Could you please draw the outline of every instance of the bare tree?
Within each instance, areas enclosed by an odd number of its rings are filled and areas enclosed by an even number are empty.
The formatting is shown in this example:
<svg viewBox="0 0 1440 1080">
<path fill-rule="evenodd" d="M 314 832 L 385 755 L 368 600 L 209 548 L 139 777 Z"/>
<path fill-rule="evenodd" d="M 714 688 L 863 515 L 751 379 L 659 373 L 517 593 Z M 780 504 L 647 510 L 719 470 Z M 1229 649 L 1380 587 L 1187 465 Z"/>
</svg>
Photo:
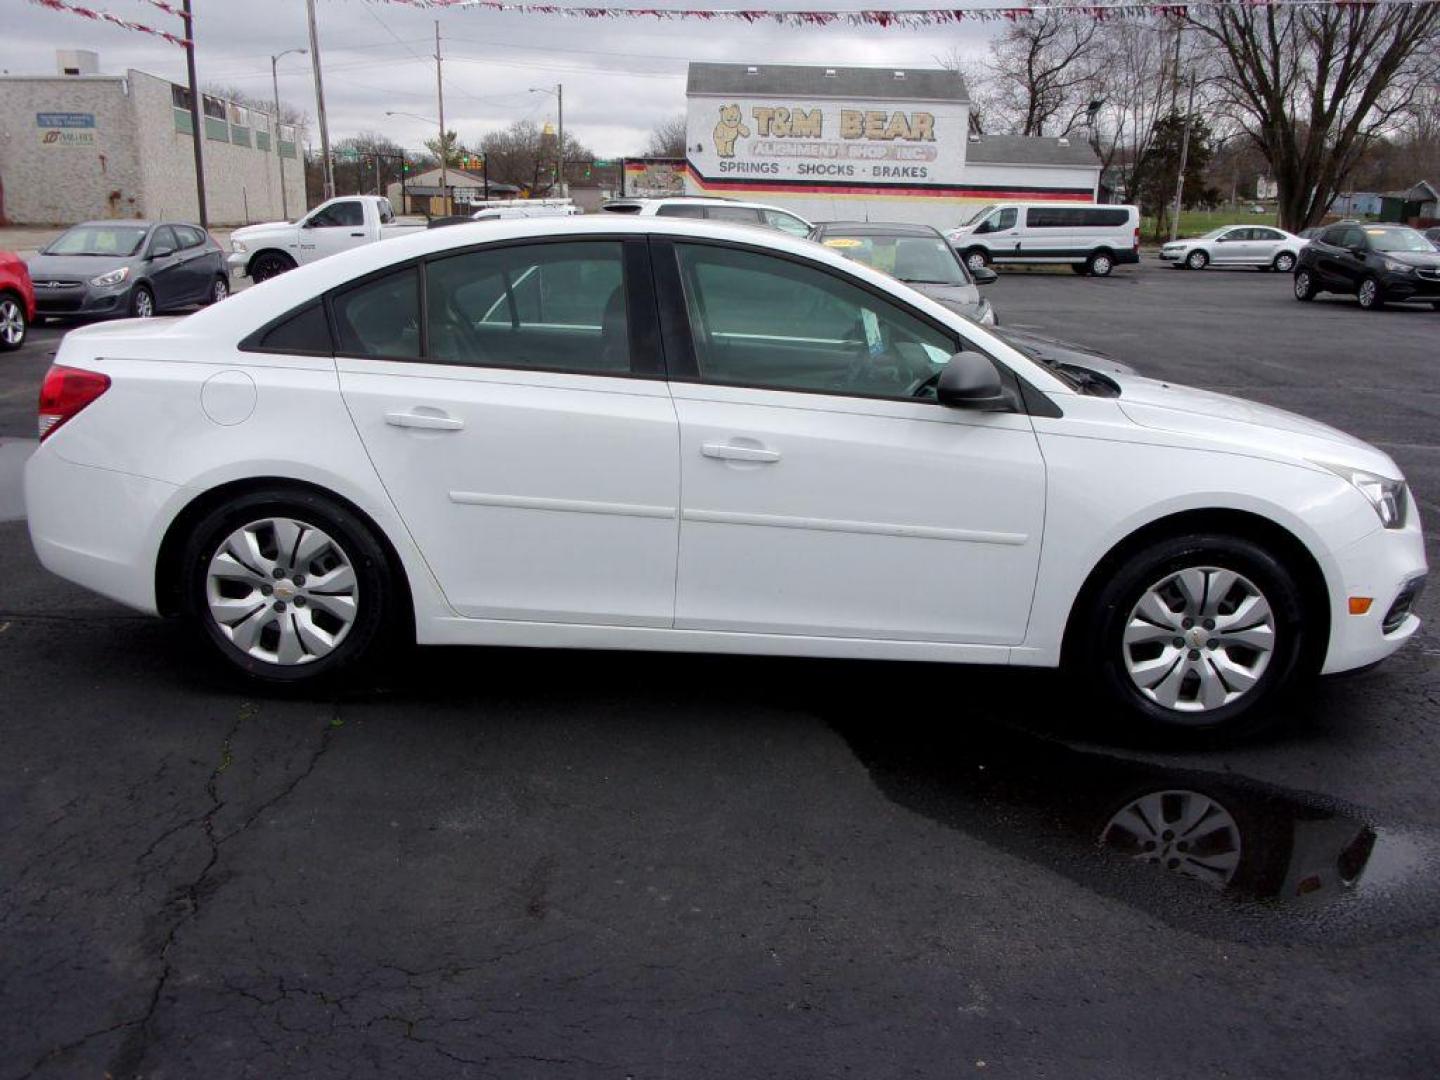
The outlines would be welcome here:
<svg viewBox="0 0 1440 1080">
<path fill-rule="evenodd" d="M 487 134 L 482 142 L 489 179 L 515 184 L 526 188 L 536 195 L 543 195 L 552 190 L 557 181 L 557 137 L 531 120 L 521 120 L 500 131 Z M 593 153 L 567 132 L 563 157 L 568 164 L 593 158 Z"/>
<path fill-rule="evenodd" d="M 673 158 L 682 158 L 686 156 L 687 142 L 687 119 L 685 113 L 680 113 L 657 124 L 651 132 L 643 153 L 644 157 Z"/>
<path fill-rule="evenodd" d="M 1100 21 L 1085 15 L 1041 9 L 1041 13 L 1010 26 L 991 46 L 989 68 L 992 74 L 994 105 L 1016 133 L 1024 136 L 1068 135 L 1085 120 L 1087 107 L 1093 96 L 1100 54 Z"/>
<path fill-rule="evenodd" d="M 1277 185 L 1281 225 L 1294 231 L 1318 221 L 1368 148 L 1378 139 L 1401 124 L 1414 109 L 1437 63 L 1433 43 L 1440 22 L 1440 4 L 1250 7 L 1238 4 L 1191 9 L 1186 21 L 1214 51 L 1213 84 L 1265 156 Z"/>
</svg>

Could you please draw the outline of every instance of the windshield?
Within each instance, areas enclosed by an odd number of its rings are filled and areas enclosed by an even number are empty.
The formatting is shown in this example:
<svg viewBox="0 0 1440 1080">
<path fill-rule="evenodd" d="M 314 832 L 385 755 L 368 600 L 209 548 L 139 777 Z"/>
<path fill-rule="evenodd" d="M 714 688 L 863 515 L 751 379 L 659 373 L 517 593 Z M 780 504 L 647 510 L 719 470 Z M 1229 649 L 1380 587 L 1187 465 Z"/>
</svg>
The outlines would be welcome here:
<svg viewBox="0 0 1440 1080">
<path fill-rule="evenodd" d="M 1394 228 L 1390 229 L 1367 229 L 1366 233 L 1372 250 L 1384 252 L 1419 252 L 1430 253 L 1434 251 L 1434 245 L 1428 241 L 1416 230 L 1405 228 Z"/>
<path fill-rule="evenodd" d="M 961 224 L 966 226 L 974 224 L 981 220 L 996 208 L 994 204 L 990 204 L 982 207 L 976 211 L 968 218 L 964 220 Z"/>
<path fill-rule="evenodd" d="M 822 244 L 849 258 L 893 276 L 906 283 L 962 286 L 970 284 L 969 277 L 946 240 L 936 236 L 852 235 L 826 233 Z"/>
<path fill-rule="evenodd" d="M 147 226 L 121 225 L 80 225 L 69 229 L 43 250 L 42 254 L 57 255 L 100 256 L 128 257 L 136 253 L 143 242 L 148 230 Z"/>
<path fill-rule="evenodd" d="M 1055 377 L 1073 389 L 1083 389 L 1082 381 L 1072 372 L 1060 366 L 1059 358 L 1044 347 L 1043 339 L 1023 338 L 1011 334 L 996 327 L 987 327 L 989 332 L 1010 347 L 1028 358 L 1042 365 Z"/>
</svg>

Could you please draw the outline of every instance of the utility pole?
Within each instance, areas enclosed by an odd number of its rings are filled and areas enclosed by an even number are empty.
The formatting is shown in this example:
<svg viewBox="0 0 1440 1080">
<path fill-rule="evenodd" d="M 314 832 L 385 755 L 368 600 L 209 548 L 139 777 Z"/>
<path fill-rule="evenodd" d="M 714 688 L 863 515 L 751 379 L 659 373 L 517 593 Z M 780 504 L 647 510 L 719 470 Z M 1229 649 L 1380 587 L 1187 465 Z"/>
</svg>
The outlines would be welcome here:
<svg viewBox="0 0 1440 1080">
<path fill-rule="evenodd" d="M 1194 67 L 1192 68 L 1187 109 L 1184 128 L 1170 234 L 1170 238 L 1173 243 L 1178 237 L 1179 225 L 1185 176 L 1192 126 L 1196 80 Z"/>
<path fill-rule="evenodd" d="M 321 57 L 319 48 L 314 0 L 306 0 L 307 6 L 308 25 L 316 94 L 318 124 L 321 143 L 323 176 L 323 195 L 326 200 L 334 197 L 335 189 L 323 88 Z"/>
<path fill-rule="evenodd" d="M 278 89 L 278 60 L 291 53 L 304 54 L 306 50 L 297 48 L 283 51 L 279 54 L 272 55 L 272 81 L 274 90 L 275 118 L 274 138 L 279 166 L 280 185 L 282 198 L 282 217 L 288 221 L 288 200 L 285 183 L 282 141 L 281 136 L 282 123 L 280 99 Z M 298 148 L 298 136 L 296 142 Z"/>
<path fill-rule="evenodd" d="M 182 18 L 184 22 L 186 43 L 185 47 L 189 87 L 193 150 L 196 181 L 196 188 L 199 223 L 202 229 L 208 229 L 208 219 L 203 161 L 203 137 L 201 111 L 201 98 L 196 76 L 194 20 L 191 8 L 191 0 L 183 0 Z"/>
<path fill-rule="evenodd" d="M 435 23 L 437 90 L 438 120 L 439 126 L 439 151 L 441 172 L 442 208 L 446 216 L 453 214 L 453 202 L 450 197 L 447 164 L 448 152 L 443 107 L 443 90 L 440 27 L 438 18 Z"/>
<path fill-rule="evenodd" d="M 560 197 L 564 198 L 567 194 L 567 186 L 565 176 L 565 140 L 563 116 L 563 84 L 557 83 L 556 87 L 557 103 L 557 118 L 559 143 L 558 148 Z"/>
</svg>

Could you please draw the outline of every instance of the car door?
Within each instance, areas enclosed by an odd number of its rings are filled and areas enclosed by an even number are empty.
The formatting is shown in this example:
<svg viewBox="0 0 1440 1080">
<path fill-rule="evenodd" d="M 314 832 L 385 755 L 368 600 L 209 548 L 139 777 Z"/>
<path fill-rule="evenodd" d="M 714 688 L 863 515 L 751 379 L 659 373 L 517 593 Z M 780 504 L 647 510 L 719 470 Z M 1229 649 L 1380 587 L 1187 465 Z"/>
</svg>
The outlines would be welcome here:
<svg viewBox="0 0 1440 1080">
<path fill-rule="evenodd" d="M 681 514 L 676 606 L 676 628 L 832 637 L 1012 644 L 1024 638 L 1040 546 L 1044 509 L 1044 468 L 1028 415 L 953 411 L 915 394 L 918 386 L 936 377 L 959 342 L 953 333 L 832 268 L 743 246 L 656 240 L 654 250 L 664 312 L 685 312 L 682 339 L 666 347 L 680 432 Z"/>
<path fill-rule="evenodd" d="M 1346 225 L 1339 231 L 1336 246 L 1331 249 L 1334 269 L 1334 287 L 1342 291 L 1357 292 L 1360 281 L 1369 271 L 1366 255 L 1368 247 L 1363 229 L 1357 225 Z"/>
<path fill-rule="evenodd" d="M 1251 229 L 1253 240 L 1254 260 L 1257 265 L 1270 265 L 1286 243 L 1287 237 L 1282 233 L 1274 229 L 1258 227 Z"/>
<path fill-rule="evenodd" d="M 1001 259 L 1018 255 L 1023 253 L 1022 231 L 1019 210 L 1013 206 L 999 208 L 975 229 L 975 235 L 983 236 L 985 245 L 990 249 L 993 258 Z M 1030 246 L 1036 246 L 1033 240 Z"/>
<path fill-rule="evenodd" d="M 157 310 L 172 308 L 188 299 L 183 254 L 179 249 L 179 240 L 170 225 L 160 225 L 152 233 L 147 250 L 145 274 L 152 290 Z"/>
<path fill-rule="evenodd" d="M 184 291 L 180 303 L 194 303 L 206 298 L 209 294 L 211 285 L 216 273 L 212 259 L 208 253 L 205 234 L 197 228 L 181 224 L 171 224 L 179 246 L 178 256 L 181 283 Z"/>
<path fill-rule="evenodd" d="M 358 246 L 366 241 L 364 206 L 359 198 L 332 202 L 313 213 L 303 224 L 298 241 L 301 262 L 310 262 Z"/>
<path fill-rule="evenodd" d="M 342 393 L 380 478 L 454 610 L 467 617 L 534 622 L 670 627 L 673 617 L 678 491 L 677 426 L 662 369 L 644 239 L 562 240 L 487 246 L 442 255 L 369 279 L 334 295 L 330 301 Z M 425 276 L 425 318 L 419 313 L 420 274 Z"/>
<path fill-rule="evenodd" d="M 1217 265 L 1232 265 L 1243 261 L 1244 242 L 1250 231 L 1245 228 L 1231 228 L 1217 237 L 1211 248 L 1211 262 Z"/>
</svg>

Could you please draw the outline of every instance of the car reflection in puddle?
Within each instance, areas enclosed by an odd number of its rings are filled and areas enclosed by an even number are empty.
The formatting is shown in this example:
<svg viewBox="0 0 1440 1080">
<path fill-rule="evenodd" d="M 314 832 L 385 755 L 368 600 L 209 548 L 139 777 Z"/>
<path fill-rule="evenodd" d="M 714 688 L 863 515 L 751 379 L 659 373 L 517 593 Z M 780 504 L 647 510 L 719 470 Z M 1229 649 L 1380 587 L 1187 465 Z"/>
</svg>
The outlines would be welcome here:
<svg viewBox="0 0 1440 1080">
<path fill-rule="evenodd" d="M 885 796 L 901 806 L 1057 872 L 1095 891 L 1132 904 L 1182 928 L 1237 940 L 1327 940 L 1382 937 L 1440 924 L 1440 905 L 1429 882 L 1438 847 L 1427 832 L 1384 824 L 1365 809 L 1312 793 L 1287 790 L 1231 774 L 1164 766 L 1066 746 L 1045 738 L 981 723 L 886 723 L 830 716 L 833 727 L 846 739 Z"/>
</svg>

